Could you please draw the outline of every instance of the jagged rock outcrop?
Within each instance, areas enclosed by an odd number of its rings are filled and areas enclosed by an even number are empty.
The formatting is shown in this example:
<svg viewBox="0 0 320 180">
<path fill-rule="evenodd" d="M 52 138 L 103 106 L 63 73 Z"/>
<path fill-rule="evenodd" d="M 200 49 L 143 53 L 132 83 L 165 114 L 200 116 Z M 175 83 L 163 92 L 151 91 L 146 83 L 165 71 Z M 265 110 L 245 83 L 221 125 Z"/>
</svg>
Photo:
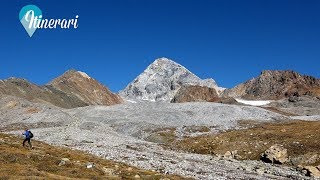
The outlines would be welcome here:
<svg viewBox="0 0 320 180">
<path fill-rule="evenodd" d="M 261 75 L 246 82 L 238 85 L 231 89 L 225 90 L 222 97 L 239 97 L 249 99 L 279 99 L 292 96 L 293 95 L 297 96 L 304 95 L 316 96 L 320 96 L 320 79 L 310 76 L 302 75 L 296 72 L 287 70 L 283 71 L 275 70 L 266 70 L 261 73 Z"/>
<path fill-rule="evenodd" d="M 217 86 L 216 82 L 212 79 L 201 79 L 192 73 L 187 69 L 181 65 L 169 59 L 165 58 L 159 58 L 149 65 L 145 71 L 136 78 L 123 90 L 119 94 L 126 99 L 133 100 L 159 101 L 170 102 L 178 91 L 182 86 L 194 85 L 212 88 L 216 89 L 219 93 L 224 89 Z"/>
<path fill-rule="evenodd" d="M 0 94 L 5 95 L 9 95 L 26 99 L 33 102 L 48 103 L 52 104 L 59 107 L 66 108 L 72 108 L 86 106 L 89 105 L 78 98 L 75 96 L 71 94 L 70 95 L 62 91 L 53 88 L 49 86 L 38 86 L 24 79 L 16 78 L 8 78 L 10 79 L 2 80 L 0 82 Z"/>
<path fill-rule="evenodd" d="M 263 153 L 261 155 L 261 160 L 263 160 L 265 162 L 269 163 L 282 164 L 287 162 L 288 160 L 288 156 L 287 149 L 280 145 L 276 144 L 272 146 Z"/>
<path fill-rule="evenodd" d="M 305 171 L 307 176 L 310 176 L 315 178 L 318 179 L 320 178 L 320 168 L 312 166 L 305 166 L 303 169 L 303 171 Z"/>
<path fill-rule="evenodd" d="M 179 89 L 179 90 L 171 101 L 171 102 L 175 103 L 190 102 L 199 102 L 203 101 L 207 102 L 214 101 L 214 100 L 219 98 L 216 89 L 207 87 L 199 86 L 184 86 Z"/>
<path fill-rule="evenodd" d="M 121 103 L 122 101 L 121 97 L 117 95 L 112 93 L 109 89 L 94 79 L 88 76 L 86 73 L 74 70 L 69 70 L 59 77 L 50 82 L 48 85 L 52 87 L 68 94 L 73 95 L 77 97 L 82 101 L 90 105 L 112 105 Z"/>
</svg>

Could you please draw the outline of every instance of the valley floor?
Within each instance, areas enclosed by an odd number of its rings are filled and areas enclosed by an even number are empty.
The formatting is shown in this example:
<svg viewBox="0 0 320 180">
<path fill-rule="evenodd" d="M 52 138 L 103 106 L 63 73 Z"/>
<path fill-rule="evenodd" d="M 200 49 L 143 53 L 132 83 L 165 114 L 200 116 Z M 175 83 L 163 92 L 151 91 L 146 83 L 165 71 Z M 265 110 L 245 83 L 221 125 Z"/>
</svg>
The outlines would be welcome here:
<svg viewBox="0 0 320 180">
<path fill-rule="evenodd" d="M 156 173 L 167 174 L 174 174 L 184 177 L 199 179 L 310 179 L 304 173 L 291 164 L 283 165 L 276 165 L 268 164 L 258 160 L 259 154 L 275 143 L 283 144 L 288 150 L 289 156 L 303 156 L 308 153 L 319 154 L 319 121 L 297 121 L 288 116 L 257 107 L 219 104 L 215 103 L 183 103 L 179 104 L 165 103 L 132 103 L 109 106 L 92 106 L 67 110 L 41 104 L 31 103 L 25 100 L 9 97 L 5 99 L 1 99 L 0 106 L 1 121 L 0 130 L 6 133 L 21 135 L 21 129 L 29 127 L 35 135 L 35 139 L 54 145 L 62 146 L 82 151 L 113 161 L 144 169 L 152 170 Z M 222 156 L 225 152 L 237 150 L 242 158 L 226 158 Z M 314 164 L 310 163 L 305 165 L 315 165 L 320 161 L 316 160 Z M 56 160 L 64 157 L 59 155 Z"/>
</svg>

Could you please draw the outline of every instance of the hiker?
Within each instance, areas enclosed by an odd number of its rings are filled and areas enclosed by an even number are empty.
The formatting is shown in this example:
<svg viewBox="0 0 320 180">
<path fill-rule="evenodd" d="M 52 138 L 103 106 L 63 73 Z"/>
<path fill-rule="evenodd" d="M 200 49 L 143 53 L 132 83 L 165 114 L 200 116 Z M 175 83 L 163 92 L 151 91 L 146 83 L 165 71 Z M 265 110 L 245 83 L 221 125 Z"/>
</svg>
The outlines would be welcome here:
<svg viewBox="0 0 320 180">
<path fill-rule="evenodd" d="M 23 146 L 25 146 L 25 142 L 29 142 L 28 143 L 30 147 L 31 148 L 32 148 L 31 139 L 32 137 L 33 139 L 33 135 L 31 131 L 27 129 L 26 129 L 24 133 L 22 134 L 26 137 L 25 138 L 23 142 Z"/>
</svg>

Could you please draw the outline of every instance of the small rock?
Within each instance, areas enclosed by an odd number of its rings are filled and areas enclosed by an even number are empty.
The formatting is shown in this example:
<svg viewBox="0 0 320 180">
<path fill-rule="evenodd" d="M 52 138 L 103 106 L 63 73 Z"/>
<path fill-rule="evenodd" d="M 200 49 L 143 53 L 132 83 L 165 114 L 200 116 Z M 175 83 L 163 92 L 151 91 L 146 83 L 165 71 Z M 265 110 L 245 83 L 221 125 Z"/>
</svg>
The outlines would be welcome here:
<svg viewBox="0 0 320 180">
<path fill-rule="evenodd" d="M 127 168 L 127 171 L 132 171 L 133 169 L 134 168 L 131 167 Z"/>
<path fill-rule="evenodd" d="M 67 158 L 62 158 L 61 160 L 68 162 L 69 162 L 71 161 Z"/>
<path fill-rule="evenodd" d="M 299 97 L 297 96 L 290 96 L 288 99 L 289 102 L 295 102 L 299 101 Z"/>
<path fill-rule="evenodd" d="M 223 155 L 219 154 L 216 154 L 216 159 L 218 160 L 222 160 L 223 159 Z"/>
<path fill-rule="evenodd" d="M 320 158 L 318 154 L 315 154 L 313 155 L 309 158 L 306 160 L 305 164 L 313 164 L 317 162 Z"/>
<path fill-rule="evenodd" d="M 304 169 L 301 171 L 301 172 L 306 175 L 308 174 L 308 171 Z"/>
<path fill-rule="evenodd" d="M 259 168 L 257 169 L 256 170 L 257 174 L 262 175 L 265 173 L 265 169 L 263 168 Z"/>
<path fill-rule="evenodd" d="M 243 170 L 250 172 L 253 172 L 255 169 L 253 165 L 249 163 L 245 163 L 243 164 L 242 164 L 240 168 Z"/>
<path fill-rule="evenodd" d="M 228 151 L 224 154 L 224 158 L 230 159 L 233 158 L 232 155 L 233 154 L 229 151 Z"/>
<path fill-rule="evenodd" d="M 239 152 L 236 150 L 235 150 L 231 152 L 234 156 L 235 155 Z"/>
<path fill-rule="evenodd" d="M 70 164 L 70 160 L 67 158 L 62 158 L 59 164 L 57 165 L 60 166 L 64 166 L 62 165 Z"/>
<path fill-rule="evenodd" d="M 94 167 L 94 163 L 90 162 L 89 161 L 86 165 L 86 168 L 90 169 Z"/>
<path fill-rule="evenodd" d="M 138 174 L 133 177 L 136 179 L 140 179 L 140 176 Z"/>
<path fill-rule="evenodd" d="M 288 130 L 284 129 L 279 130 L 282 132 L 286 132 Z"/>
<path fill-rule="evenodd" d="M 302 171 L 304 167 L 301 165 L 299 165 L 295 168 L 299 171 Z"/>
<path fill-rule="evenodd" d="M 241 156 L 238 154 L 234 154 L 234 159 L 239 160 L 243 159 L 242 156 Z"/>
<path fill-rule="evenodd" d="M 306 175 L 309 176 L 316 178 L 320 178 L 320 170 L 317 168 L 313 166 L 306 166 L 305 165 L 304 170 L 306 170 Z"/>
<path fill-rule="evenodd" d="M 102 169 L 106 175 L 110 176 L 114 175 L 114 171 L 116 170 L 110 168 L 104 167 Z"/>
<path fill-rule="evenodd" d="M 60 164 L 59 162 L 58 166 L 62 166 L 66 164 L 65 161 L 60 161 Z"/>
<path fill-rule="evenodd" d="M 287 149 L 284 148 L 280 145 L 277 144 L 272 146 L 263 153 L 261 155 L 261 160 L 268 163 L 282 164 L 288 161 L 288 158 Z"/>
<path fill-rule="evenodd" d="M 238 155 L 238 151 L 236 150 L 232 151 L 231 152 L 229 151 L 226 152 L 223 157 L 227 159 L 241 159 L 241 157 L 242 156 Z"/>
</svg>

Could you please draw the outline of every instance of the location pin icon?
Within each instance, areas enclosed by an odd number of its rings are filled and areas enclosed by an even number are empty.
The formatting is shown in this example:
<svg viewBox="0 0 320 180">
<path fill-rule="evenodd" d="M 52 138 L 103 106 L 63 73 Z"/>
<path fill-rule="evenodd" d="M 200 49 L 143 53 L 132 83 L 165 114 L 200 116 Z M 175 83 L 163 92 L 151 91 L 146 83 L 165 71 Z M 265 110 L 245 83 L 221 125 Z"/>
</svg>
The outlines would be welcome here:
<svg viewBox="0 0 320 180">
<path fill-rule="evenodd" d="M 20 10 L 19 15 L 19 19 L 21 23 L 27 32 L 30 37 L 32 36 L 37 29 L 37 21 L 34 20 L 36 19 L 41 20 L 42 18 L 42 12 L 37 6 L 33 5 L 26 5 Z"/>
</svg>

